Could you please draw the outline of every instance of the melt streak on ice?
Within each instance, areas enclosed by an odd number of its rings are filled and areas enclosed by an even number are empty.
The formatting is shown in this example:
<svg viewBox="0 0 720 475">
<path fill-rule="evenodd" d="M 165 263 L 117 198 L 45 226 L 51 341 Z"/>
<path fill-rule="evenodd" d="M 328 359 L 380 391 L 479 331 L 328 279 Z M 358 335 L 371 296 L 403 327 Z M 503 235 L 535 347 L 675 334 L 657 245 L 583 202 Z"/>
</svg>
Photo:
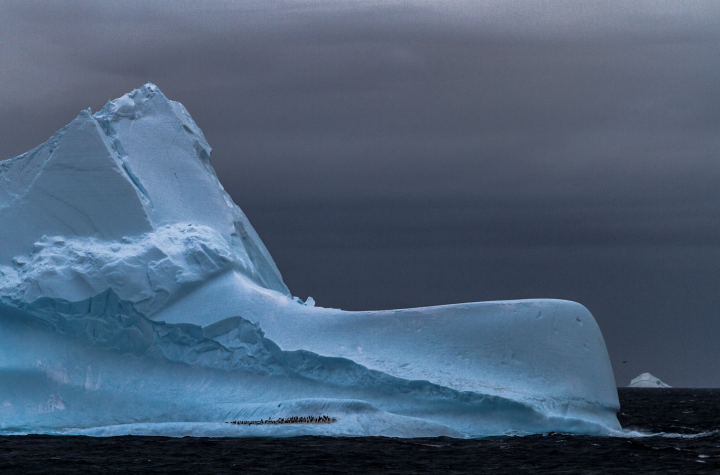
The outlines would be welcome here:
<svg viewBox="0 0 720 475">
<path fill-rule="evenodd" d="M 211 148 L 183 105 L 167 99 L 155 85 L 149 84 L 109 103 L 98 113 L 84 112 L 45 143 L 18 157 L 0 163 L 0 377 L 0 433 L 121 434 L 230 436 L 299 434 L 470 437 L 555 431 L 596 435 L 621 429 L 615 415 L 619 407 L 614 378 L 601 332 L 591 314 L 577 303 L 553 299 L 474 303 L 389 311 L 348 312 L 314 306 L 291 295 L 269 253 L 247 219 L 223 189 L 211 165 Z M 336 419 L 325 424 L 225 424 L 230 421 L 277 420 L 308 416 Z"/>
</svg>

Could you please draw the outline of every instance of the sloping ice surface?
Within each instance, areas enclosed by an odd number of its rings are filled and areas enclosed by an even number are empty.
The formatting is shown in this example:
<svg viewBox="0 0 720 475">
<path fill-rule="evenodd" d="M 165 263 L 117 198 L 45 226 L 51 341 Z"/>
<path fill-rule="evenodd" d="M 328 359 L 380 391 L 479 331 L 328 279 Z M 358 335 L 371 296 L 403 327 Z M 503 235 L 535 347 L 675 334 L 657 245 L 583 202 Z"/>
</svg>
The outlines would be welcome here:
<svg viewBox="0 0 720 475">
<path fill-rule="evenodd" d="M 473 303 L 392 311 L 350 312 L 311 306 L 291 296 L 275 264 L 243 213 L 223 190 L 211 166 L 211 149 L 183 106 L 168 99 L 151 83 L 107 104 L 96 114 L 85 111 L 46 143 L 21 156 L 0 163 L 0 221 L 0 285 L 0 433 L 134 434 L 235 436 L 252 435 L 284 436 L 293 435 L 481 436 L 546 432 L 603 433 L 620 429 L 615 415 L 620 405 L 603 337 L 592 315 L 578 303 L 554 300 Z M 251 421 L 318 415 L 334 416 L 336 422 L 324 424 L 225 424 L 237 420 Z"/>
</svg>

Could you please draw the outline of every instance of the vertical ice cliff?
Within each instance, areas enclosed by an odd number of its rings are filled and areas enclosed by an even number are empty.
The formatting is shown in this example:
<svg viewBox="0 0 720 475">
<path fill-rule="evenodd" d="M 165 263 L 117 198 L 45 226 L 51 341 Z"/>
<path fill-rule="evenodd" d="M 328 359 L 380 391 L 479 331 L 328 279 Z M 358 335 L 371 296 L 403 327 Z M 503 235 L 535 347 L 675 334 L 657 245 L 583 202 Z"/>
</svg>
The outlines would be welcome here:
<svg viewBox="0 0 720 475">
<path fill-rule="evenodd" d="M 211 165 L 211 149 L 183 105 L 167 99 L 156 86 L 149 84 L 109 103 L 95 115 L 86 110 L 37 149 L 0 164 L 0 348 L 0 433 L 37 432 L 107 435 L 127 433 L 178 435 L 251 435 L 338 434 L 412 436 L 445 435 L 460 437 L 557 431 L 595 435 L 619 429 L 617 390 L 602 334 L 590 312 L 578 303 L 554 300 L 473 303 L 389 311 L 352 312 L 308 306 L 292 298 L 268 252 L 247 219 L 222 188 Z M 322 415 L 337 418 L 335 423 L 255 426 L 224 424 L 230 420 Z"/>
</svg>

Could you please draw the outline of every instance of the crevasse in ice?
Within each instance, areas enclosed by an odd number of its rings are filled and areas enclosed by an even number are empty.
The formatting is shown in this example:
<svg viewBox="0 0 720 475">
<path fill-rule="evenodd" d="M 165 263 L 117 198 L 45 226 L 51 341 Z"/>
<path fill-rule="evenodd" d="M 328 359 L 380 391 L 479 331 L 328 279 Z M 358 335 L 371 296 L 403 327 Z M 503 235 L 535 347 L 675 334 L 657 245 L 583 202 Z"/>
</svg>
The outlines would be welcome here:
<svg viewBox="0 0 720 475">
<path fill-rule="evenodd" d="M 617 392 L 603 337 L 592 315 L 578 303 L 553 299 L 473 303 L 389 311 L 348 312 L 319 307 L 292 297 L 269 253 L 247 219 L 223 189 L 211 165 L 211 148 L 183 105 L 167 99 L 155 85 L 149 84 L 109 103 L 98 113 L 85 112 L 39 147 L 0 165 L 0 433 L 123 434 L 232 436 L 259 435 L 282 436 L 302 434 L 470 437 L 555 431 L 590 435 L 619 430 Z M 325 414 L 336 422 L 320 424 L 227 424 L 232 421 L 263 421 Z"/>
</svg>

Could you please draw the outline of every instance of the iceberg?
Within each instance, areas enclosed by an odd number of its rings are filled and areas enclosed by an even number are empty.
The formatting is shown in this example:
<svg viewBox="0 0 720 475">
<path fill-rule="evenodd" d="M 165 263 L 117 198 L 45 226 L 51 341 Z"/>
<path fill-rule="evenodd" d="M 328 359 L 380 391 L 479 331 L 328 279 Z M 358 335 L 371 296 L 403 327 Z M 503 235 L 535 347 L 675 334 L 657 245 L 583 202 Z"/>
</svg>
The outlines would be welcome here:
<svg viewBox="0 0 720 475">
<path fill-rule="evenodd" d="M 643 373 L 632 380 L 628 387 L 647 388 L 668 388 L 672 387 L 668 385 L 649 373 Z"/>
<path fill-rule="evenodd" d="M 85 111 L 42 145 L 18 157 L 0 162 L 0 361 L 0 434 L 29 433 L 106 435 L 233 436 L 352 435 L 476 437 L 549 432 L 601 434 L 619 430 L 617 390 L 605 343 L 596 321 L 586 308 L 574 302 L 547 299 L 472 303 L 386 311 L 351 312 L 328 308 L 292 296 L 273 260 L 243 212 L 223 189 L 211 165 L 211 148 L 183 105 L 167 99 L 154 84 L 148 84 L 108 103 L 98 112 Z M 322 418 L 326 423 L 278 423 L 301 418 Z"/>
</svg>

